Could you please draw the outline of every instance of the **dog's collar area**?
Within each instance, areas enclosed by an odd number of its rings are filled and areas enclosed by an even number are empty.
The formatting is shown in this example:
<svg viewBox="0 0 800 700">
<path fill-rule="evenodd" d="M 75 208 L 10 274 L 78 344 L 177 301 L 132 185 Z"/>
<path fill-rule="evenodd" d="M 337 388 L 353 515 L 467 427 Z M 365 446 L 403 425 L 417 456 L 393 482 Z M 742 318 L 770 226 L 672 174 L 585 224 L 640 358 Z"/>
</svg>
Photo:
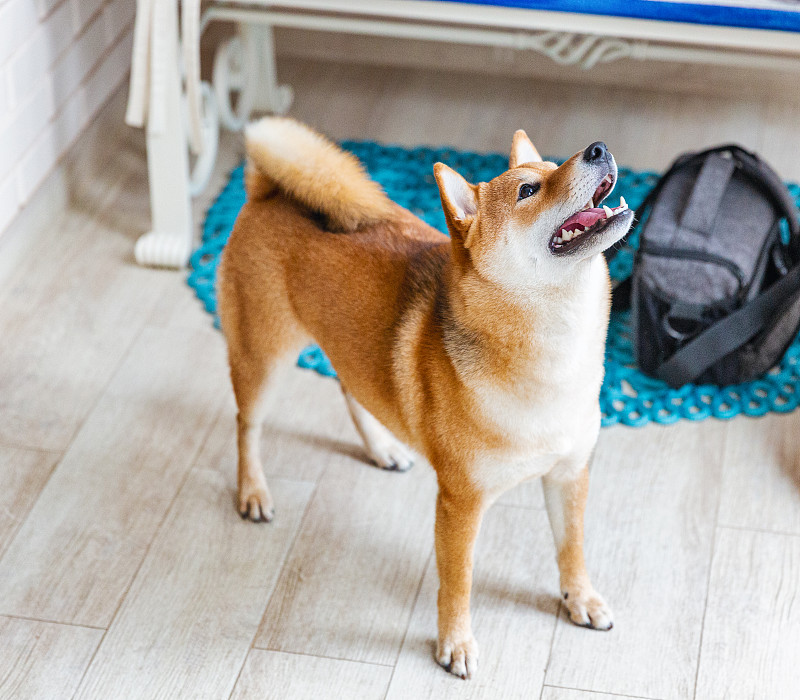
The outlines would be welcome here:
<svg viewBox="0 0 800 700">
<path fill-rule="evenodd" d="M 612 190 L 615 184 L 615 178 L 610 172 L 603 179 L 585 208 L 565 220 L 553 235 L 550 241 L 550 248 L 553 253 L 564 253 L 568 252 L 578 245 L 585 237 L 601 232 L 616 218 L 628 210 L 624 197 L 620 197 L 620 203 L 617 207 L 599 206 Z"/>
</svg>

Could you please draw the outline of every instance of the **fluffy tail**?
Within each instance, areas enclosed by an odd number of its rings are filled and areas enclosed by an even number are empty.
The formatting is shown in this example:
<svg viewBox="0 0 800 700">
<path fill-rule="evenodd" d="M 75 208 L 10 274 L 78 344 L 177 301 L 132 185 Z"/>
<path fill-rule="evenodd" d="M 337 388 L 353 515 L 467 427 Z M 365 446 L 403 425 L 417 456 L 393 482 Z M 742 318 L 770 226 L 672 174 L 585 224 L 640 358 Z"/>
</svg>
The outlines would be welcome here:
<svg viewBox="0 0 800 700">
<path fill-rule="evenodd" d="M 388 219 L 391 211 L 391 202 L 377 183 L 370 179 L 357 159 L 305 125 L 288 118 L 267 117 L 248 125 L 245 132 L 248 163 L 245 181 L 248 199 L 253 200 L 263 198 L 277 187 L 290 197 L 326 217 L 328 228 L 340 231 L 350 231 Z"/>
</svg>

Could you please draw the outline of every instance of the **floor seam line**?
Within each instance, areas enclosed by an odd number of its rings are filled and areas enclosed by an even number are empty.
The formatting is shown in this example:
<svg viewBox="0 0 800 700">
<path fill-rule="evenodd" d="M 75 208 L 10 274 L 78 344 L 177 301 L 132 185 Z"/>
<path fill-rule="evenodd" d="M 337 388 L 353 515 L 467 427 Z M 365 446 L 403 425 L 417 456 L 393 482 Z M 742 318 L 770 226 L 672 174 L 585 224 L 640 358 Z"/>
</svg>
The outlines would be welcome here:
<svg viewBox="0 0 800 700">
<path fill-rule="evenodd" d="M 702 657 L 702 646 L 710 593 L 714 559 L 716 553 L 717 533 L 719 526 L 718 522 L 722 503 L 722 495 L 721 490 L 718 490 L 714 517 L 713 521 L 714 525 L 712 532 L 708 571 L 706 583 L 706 590 L 698 644 L 697 648 L 698 652 L 694 677 L 694 686 L 692 694 L 693 700 L 697 700 L 697 688 Z M 730 427 L 729 423 L 724 432 L 724 440 L 721 452 L 722 457 L 721 461 L 720 470 L 724 469 L 725 457 L 727 453 Z"/>
<path fill-rule="evenodd" d="M 66 626 L 101 631 L 105 631 L 107 628 L 99 626 L 73 622 L 61 621 L 11 613 L 0 612 L 0 617 L 4 617 L 10 619 L 14 619 L 24 621 L 37 622 L 45 624 Z"/>
<path fill-rule="evenodd" d="M 542 686 L 540 690 L 540 700 L 543 695 L 545 686 L 548 685 L 546 681 L 548 671 L 553 654 L 554 643 L 563 604 L 561 597 L 559 597 L 559 604 L 556 612 L 549 646 L 547 659 L 545 665 L 542 681 Z"/>
<path fill-rule="evenodd" d="M 628 698 L 631 698 L 635 700 L 661 700 L 660 698 L 650 697 L 649 696 L 633 695 L 610 691 L 590 690 L 568 686 L 563 686 L 545 683 L 542 687 L 550 687 L 558 689 L 573 690 L 586 693 L 591 693 Z"/>
<path fill-rule="evenodd" d="M 277 589 L 281 576 L 305 524 L 313 502 L 319 490 L 319 484 L 323 479 L 331 462 L 331 456 L 329 455 L 316 479 L 312 481 L 303 480 L 299 483 L 313 483 L 314 486 L 299 522 L 293 538 L 285 554 L 272 591 L 266 600 L 260 617 L 246 654 L 227 699 L 231 699 L 240 679 L 249 654 L 251 650 L 272 651 L 283 653 L 300 653 L 280 650 L 266 649 L 256 646 L 255 643 L 262 625 L 266 612 Z M 279 479 L 283 477 L 273 475 L 266 478 Z M 318 658 L 331 658 L 322 656 Z"/>
<path fill-rule="evenodd" d="M 365 660 L 352 659 L 343 657 L 328 656 L 323 654 L 312 654 L 290 650 L 274 649 L 269 649 L 258 647 L 252 647 L 252 650 L 256 651 L 279 654 L 286 654 L 310 658 L 315 658 L 359 664 L 369 665 L 384 668 L 392 668 L 391 664 Z"/>
<path fill-rule="evenodd" d="M 153 533 L 138 564 L 118 602 L 101 639 L 83 673 L 72 697 L 74 698 L 82 686 L 89 671 L 92 666 L 98 652 L 102 646 L 108 633 L 112 627 L 129 593 L 132 586 L 137 578 L 154 542 L 157 538 L 162 528 L 196 464 L 198 458 L 210 437 L 213 426 L 224 408 L 224 404 L 219 407 L 213 419 L 209 423 L 208 431 L 191 458 L 190 465 L 187 469 L 171 500 Z"/>
<path fill-rule="evenodd" d="M 784 537 L 791 537 L 795 538 L 800 537 L 800 533 L 791 532 L 752 527 L 723 524 L 718 524 L 717 527 L 721 529 L 727 529 L 742 532 L 748 532 L 762 534 L 776 535 Z"/>
<path fill-rule="evenodd" d="M 0 448 L 14 449 L 34 452 L 55 455 L 59 455 L 63 456 L 66 448 L 50 448 L 33 445 L 30 444 L 16 443 L 0 439 Z"/>
<path fill-rule="evenodd" d="M 76 427 L 50 472 L 47 479 L 42 486 L 27 511 L 21 519 L 19 525 L 0 553 L 0 566 L 8 551 L 14 542 L 30 516 L 59 466 L 63 463 L 64 459 L 74 445 L 76 440 L 86 423 L 105 395 L 114 378 L 128 357 L 144 331 L 144 324 L 142 326 L 121 355 L 119 360 L 109 375 L 109 378 Z"/>
<path fill-rule="evenodd" d="M 387 686 L 386 692 L 384 695 L 384 700 L 387 698 L 391 688 L 395 673 L 412 620 L 415 609 L 419 599 L 425 578 L 427 576 L 428 570 L 435 556 L 433 547 L 431 547 L 426 564 L 422 571 L 415 596 L 410 608 L 408 622 L 399 646 L 397 654 L 395 659 Z"/>
<path fill-rule="evenodd" d="M 318 490 L 318 481 L 316 481 L 312 491 L 299 522 L 295 533 L 290 544 L 287 548 L 276 577 L 274 585 L 263 606 L 262 611 L 246 651 L 241 665 L 230 691 L 228 695 L 228 699 L 232 698 L 241 676 L 251 650 L 258 649 L 255 645 L 255 641 L 263 624 L 263 620 L 272 598 L 278 586 L 280 579 L 290 555 L 294 547 L 308 515 L 309 510 Z"/>
</svg>

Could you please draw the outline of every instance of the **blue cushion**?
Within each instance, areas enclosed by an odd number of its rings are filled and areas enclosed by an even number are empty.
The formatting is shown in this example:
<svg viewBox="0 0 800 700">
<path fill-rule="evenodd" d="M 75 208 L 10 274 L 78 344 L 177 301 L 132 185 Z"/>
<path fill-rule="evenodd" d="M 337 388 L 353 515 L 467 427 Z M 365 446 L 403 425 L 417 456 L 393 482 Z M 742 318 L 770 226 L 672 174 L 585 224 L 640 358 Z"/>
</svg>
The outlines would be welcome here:
<svg viewBox="0 0 800 700">
<path fill-rule="evenodd" d="M 703 4 L 678 0 L 448 0 L 473 4 L 597 15 L 745 28 L 800 32 L 800 4 L 788 0 L 722 0 L 717 4 Z"/>
</svg>

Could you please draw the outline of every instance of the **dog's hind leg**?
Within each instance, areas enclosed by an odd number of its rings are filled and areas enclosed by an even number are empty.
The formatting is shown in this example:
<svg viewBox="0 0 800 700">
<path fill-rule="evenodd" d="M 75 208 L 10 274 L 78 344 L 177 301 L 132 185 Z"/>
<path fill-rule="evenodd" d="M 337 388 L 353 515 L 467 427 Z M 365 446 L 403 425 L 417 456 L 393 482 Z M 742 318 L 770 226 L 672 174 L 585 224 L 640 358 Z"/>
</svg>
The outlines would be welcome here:
<svg viewBox="0 0 800 700">
<path fill-rule="evenodd" d="M 231 354 L 231 376 L 238 407 L 237 422 L 238 464 L 237 472 L 238 479 L 238 509 L 241 516 L 255 522 L 270 522 L 274 516 L 274 503 L 266 482 L 260 456 L 260 441 L 266 406 L 265 396 L 270 376 L 274 370 L 273 361 L 263 359 Z"/>
<path fill-rule="evenodd" d="M 260 442 L 263 421 L 267 406 L 265 399 L 279 364 L 301 348 L 308 339 L 286 309 L 262 296 L 261 304 L 252 303 L 221 307 L 221 317 L 227 340 L 231 379 L 238 409 L 237 420 L 238 464 L 238 510 L 243 518 L 256 522 L 270 522 L 274 515 L 274 504 L 264 476 L 260 454 Z"/>
<path fill-rule="evenodd" d="M 348 409 L 357 430 L 363 441 L 370 460 L 383 469 L 402 471 L 410 469 L 414 462 L 413 453 L 355 399 L 346 389 L 342 386 Z"/>
</svg>

